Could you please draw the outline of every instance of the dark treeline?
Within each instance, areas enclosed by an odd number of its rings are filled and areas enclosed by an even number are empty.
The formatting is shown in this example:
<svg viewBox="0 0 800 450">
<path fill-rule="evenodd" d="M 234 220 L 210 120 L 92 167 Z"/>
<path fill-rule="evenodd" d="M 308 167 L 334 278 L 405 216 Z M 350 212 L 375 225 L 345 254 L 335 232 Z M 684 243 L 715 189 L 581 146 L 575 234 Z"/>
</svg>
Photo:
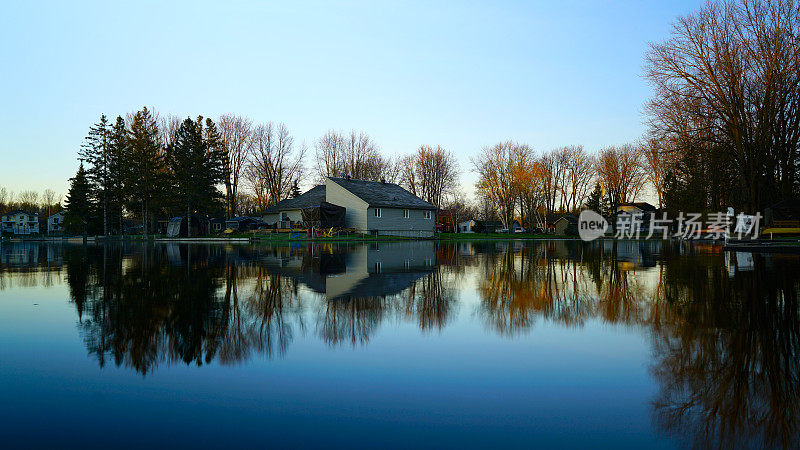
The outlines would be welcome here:
<svg viewBox="0 0 800 450">
<path fill-rule="evenodd" d="M 141 221 L 143 234 L 153 231 L 156 218 L 176 216 L 205 215 L 220 214 L 223 210 L 222 194 L 217 187 L 223 179 L 227 156 L 222 147 L 222 138 L 214 122 L 201 116 L 194 119 L 188 118 L 170 128 L 159 125 L 157 116 L 145 107 L 126 118 L 119 116 L 113 124 L 104 115 L 91 128 L 79 153 L 81 165 L 73 178 L 66 198 L 68 231 L 106 235 L 123 233 L 125 217 L 135 217 Z"/>
</svg>

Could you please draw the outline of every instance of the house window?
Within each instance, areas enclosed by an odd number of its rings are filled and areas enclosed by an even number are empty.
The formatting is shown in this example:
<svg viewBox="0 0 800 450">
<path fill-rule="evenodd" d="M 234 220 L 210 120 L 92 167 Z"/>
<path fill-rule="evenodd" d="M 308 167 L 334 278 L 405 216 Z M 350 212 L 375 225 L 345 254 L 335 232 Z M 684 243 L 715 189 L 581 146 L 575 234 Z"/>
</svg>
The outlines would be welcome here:
<svg viewBox="0 0 800 450">
<path fill-rule="evenodd" d="M 281 215 L 281 220 L 284 221 L 288 220 L 288 213 L 284 212 L 282 212 Z"/>
<path fill-rule="evenodd" d="M 408 209 L 404 209 L 403 212 L 403 217 L 405 218 L 409 218 L 410 216 L 410 211 Z"/>
<path fill-rule="evenodd" d="M 374 212 L 374 216 L 378 218 L 380 218 L 382 217 L 382 213 L 381 208 L 375 208 Z"/>
<path fill-rule="evenodd" d="M 431 211 L 424 211 L 424 218 L 427 219 L 431 219 Z"/>
<path fill-rule="evenodd" d="M 375 271 L 376 273 L 380 273 L 382 268 L 382 264 L 380 261 L 376 261 L 375 264 Z"/>
</svg>

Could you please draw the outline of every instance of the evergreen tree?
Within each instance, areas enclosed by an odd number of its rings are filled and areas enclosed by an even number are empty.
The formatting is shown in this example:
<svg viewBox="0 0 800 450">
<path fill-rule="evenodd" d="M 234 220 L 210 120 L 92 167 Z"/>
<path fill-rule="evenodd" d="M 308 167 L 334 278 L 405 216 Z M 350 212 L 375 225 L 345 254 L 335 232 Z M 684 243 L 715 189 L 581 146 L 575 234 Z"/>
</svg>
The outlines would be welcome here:
<svg viewBox="0 0 800 450">
<path fill-rule="evenodd" d="M 91 185 L 82 162 L 74 178 L 70 178 L 70 187 L 66 199 L 66 205 L 65 226 L 73 232 L 79 231 L 86 236 L 93 211 L 93 206 L 91 200 Z"/>
<path fill-rule="evenodd" d="M 111 156 L 109 163 L 109 170 L 112 174 L 111 179 L 111 183 L 108 188 L 110 216 L 114 218 L 111 226 L 115 225 L 120 234 L 123 232 L 123 212 L 126 199 L 125 178 L 128 170 L 125 164 L 126 160 L 127 144 L 127 133 L 125 120 L 119 115 L 112 129 L 110 138 Z"/>
<path fill-rule="evenodd" d="M 602 214 L 603 194 L 602 189 L 599 183 L 597 183 L 594 189 L 590 194 L 587 199 L 585 203 L 585 207 L 591 210 Z"/>
<path fill-rule="evenodd" d="M 160 142 L 158 126 L 155 118 L 145 106 L 141 111 L 137 111 L 133 116 L 128 133 L 124 162 L 125 172 L 125 185 L 133 200 L 139 204 L 141 209 L 143 232 L 146 236 L 149 232 L 150 212 L 153 208 L 155 201 L 165 188 L 164 183 L 166 173 L 164 155 Z"/>
<path fill-rule="evenodd" d="M 181 125 L 178 131 L 174 142 L 167 147 L 167 160 L 175 195 L 182 202 L 186 215 L 187 231 L 191 237 L 191 216 L 193 211 L 206 211 L 211 208 L 214 202 L 222 197 L 216 186 L 223 180 L 223 173 L 224 161 L 218 134 L 212 121 L 208 120 L 204 129 L 202 117 L 198 117 L 197 122 L 188 117 Z"/>
<path fill-rule="evenodd" d="M 296 198 L 298 197 L 302 194 L 299 188 L 298 183 L 299 182 L 295 181 L 292 188 L 291 195 L 292 198 Z"/>
<path fill-rule="evenodd" d="M 112 128 L 105 115 L 101 115 L 99 122 L 92 126 L 79 152 L 81 161 L 88 164 L 86 175 L 91 185 L 92 190 L 91 195 L 102 211 L 103 232 L 105 236 L 109 235 L 110 192 L 114 183 L 113 177 L 118 175 L 111 170 L 112 159 L 111 140 Z"/>
</svg>

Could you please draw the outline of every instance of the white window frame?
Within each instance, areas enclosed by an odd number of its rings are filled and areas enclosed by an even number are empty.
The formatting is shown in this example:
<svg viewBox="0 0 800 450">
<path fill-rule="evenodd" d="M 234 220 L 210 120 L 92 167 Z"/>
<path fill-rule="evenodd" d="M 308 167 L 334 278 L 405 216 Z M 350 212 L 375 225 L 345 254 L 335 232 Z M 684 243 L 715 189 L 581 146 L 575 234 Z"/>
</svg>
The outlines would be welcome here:
<svg viewBox="0 0 800 450">
<path fill-rule="evenodd" d="M 432 217 L 431 211 L 429 210 L 425 210 L 424 213 L 424 219 L 431 219 Z"/>
<path fill-rule="evenodd" d="M 403 218 L 407 219 L 410 218 L 410 210 L 408 209 L 404 209 L 403 212 Z"/>
<path fill-rule="evenodd" d="M 382 216 L 382 212 L 381 208 L 375 208 L 374 211 L 374 217 L 379 218 L 383 217 Z"/>
</svg>

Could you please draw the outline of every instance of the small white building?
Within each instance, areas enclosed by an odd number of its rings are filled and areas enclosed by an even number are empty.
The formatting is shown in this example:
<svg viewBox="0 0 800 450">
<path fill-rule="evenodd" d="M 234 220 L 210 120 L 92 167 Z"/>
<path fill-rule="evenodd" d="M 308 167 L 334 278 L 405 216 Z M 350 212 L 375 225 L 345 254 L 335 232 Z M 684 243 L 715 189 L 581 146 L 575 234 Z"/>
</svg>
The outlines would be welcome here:
<svg viewBox="0 0 800 450">
<path fill-rule="evenodd" d="M 470 220 L 462 222 L 459 223 L 457 232 L 460 233 L 475 233 L 474 229 L 476 225 L 477 224 L 475 220 L 471 219 Z"/>
<path fill-rule="evenodd" d="M 3 214 L 0 218 L 0 228 L 3 233 L 11 233 L 17 235 L 39 234 L 39 224 L 38 213 L 31 213 L 21 210 L 16 210 Z"/>
<path fill-rule="evenodd" d="M 51 215 L 47 220 L 47 226 L 48 234 L 57 233 L 64 233 L 64 225 L 65 211 L 61 211 Z"/>
</svg>

